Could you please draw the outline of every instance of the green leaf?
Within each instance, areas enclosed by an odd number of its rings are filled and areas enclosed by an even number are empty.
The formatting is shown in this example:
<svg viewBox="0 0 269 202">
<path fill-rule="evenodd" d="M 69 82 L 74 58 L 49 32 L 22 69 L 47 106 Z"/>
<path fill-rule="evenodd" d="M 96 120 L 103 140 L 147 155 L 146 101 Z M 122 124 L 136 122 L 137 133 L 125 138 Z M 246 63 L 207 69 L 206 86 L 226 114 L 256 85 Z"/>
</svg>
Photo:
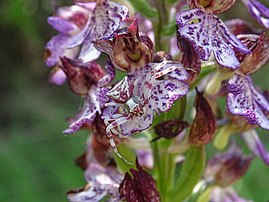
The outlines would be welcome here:
<svg viewBox="0 0 269 202">
<path fill-rule="evenodd" d="M 163 25 L 162 31 L 162 35 L 165 36 L 171 36 L 175 34 L 176 32 L 176 27 L 175 22 L 170 22 L 170 23 L 164 26 Z"/>
<path fill-rule="evenodd" d="M 153 18 L 157 17 L 158 14 L 157 13 L 156 9 L 151 6 L 147 1 L 148 0 L 128 0 L 132 5 L 135 9 L 135 10 L 144 16 L 149 18 Z"/>
<path fill-rule="evenodd" d="M 135 162 L 136 156 L 133 150 L 129 148 L 122 144 L 121 144 L 117 146 L 117 148 L 120 154 L 129 162 L 133 164 L 133 165 L 128 164 L 125 162 L 114 153 L 114 158 L 118 167 L 123 173 L 128 172 L 131 168 L 135 169 Z"/>
<path fill-rule="evenodd" d="M 173 4 L 179 0 L 167 0 L 165 1 L 169 4 Z"/>
<path fill-rule="evenodd" d="M 184 161 L 178 178 L 175 184 L 174 190 L 172 191 L 170 195 L 171 199 L 174 199 L 171 201 L 182 201 L 191 195 L 192 191 L 195 186 L 199 181 L 203 173 L 205 165 L 206 159 L 206 155 L 204 147 L 196 147 L 192 146 L 188 151 L 186 157 Z"/>
</svg>

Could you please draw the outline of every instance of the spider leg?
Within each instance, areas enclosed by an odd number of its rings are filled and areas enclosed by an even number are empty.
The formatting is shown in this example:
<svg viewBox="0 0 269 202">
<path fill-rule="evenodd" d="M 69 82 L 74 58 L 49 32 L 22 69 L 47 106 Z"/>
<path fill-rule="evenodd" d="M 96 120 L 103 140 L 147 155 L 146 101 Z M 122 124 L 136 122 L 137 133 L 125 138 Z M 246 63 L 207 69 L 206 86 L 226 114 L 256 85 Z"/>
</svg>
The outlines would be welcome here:
<svg viewBox="0 0 269 202">
<path fill-rule="evenodd" d="M 107 137 L 109 138 L 110 144 L 113 150 L 118 157 L 126 163 L 130 165 L 132 165 L 134 164 L 130 162 L 125 159 L 119 152 L 116 145 L 111 133 L 107 133 Z"/>
<path fill-rule="evenodd" d="M 155 78 L 158 78 L 171 72 L 179 68 L 176 66 L 172 66 L 170 67 L 155 73 Z"/>
<path fill-rule="evenodd" d="M 116 119 L 111 123 L 107 126 L 106 131 L 108 133 L 110 133 L 110 131 L 116 132 L 115 134 L 122 138 L 125 136 L 122 136 L 120 132 L 115 130 L 113 130 L 115 128 L 124 123 L 128 121 L 128 118 L 124 116 L 122 117 L 121 117 L 117 119 Z"/>
</svg>

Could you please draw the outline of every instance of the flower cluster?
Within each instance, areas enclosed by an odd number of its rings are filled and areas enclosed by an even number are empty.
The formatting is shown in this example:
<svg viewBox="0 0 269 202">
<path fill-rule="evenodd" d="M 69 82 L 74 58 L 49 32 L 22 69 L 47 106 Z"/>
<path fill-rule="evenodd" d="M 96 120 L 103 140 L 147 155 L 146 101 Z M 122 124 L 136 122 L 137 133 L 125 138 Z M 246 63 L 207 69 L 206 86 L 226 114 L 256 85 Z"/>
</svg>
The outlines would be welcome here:
<svg viewBox="0 0 269 202">
<path fill-rule="evenodd" d="M 76 160 L 78 164 L 84 171 L 87 184 L 84 188 L 67 192 L 68 200 L 73 202 L 106 201 L 153 201 L 198 201 L 207 195 L 209 201 L 244 201 L 232 187 L 232 183 L 243 176 L 250 164 L 253 157 L 245 157 L 240 149 L 234 145 L 226 152 L 218 154 L 206 163 L 205 145 L 212 143 L 218 149 L 224 149 L 229 142 L 229 137 L 234 133 L 240 132 L 253 154 L 262 158 L 265 163 L 269 164 L 269 155 L 254 129 L 260 127 L 269 131 L 269 102 L 267 92 L 262 93 L 252 82 L 251 76 L 269 61 L 269 40 L 261 30 L 254 29 L 251 25 L 239 19 L 224 22 L 217 15 L 225 12 L 235 5 L 236 0 L 188 0 L 187 5 L 180 1 L 169 0 L 165 1 L 150 1 L 142 0 L 138 2 L 117 0 L 74 0 L 74 5 L 57 8 L 55 15 L 48 18 L 48 22 L 58 33 L 45 45 L 45 62 L 49 67 L 53 67 L 49 79 L 51 83 L 62 85 L 65 81 L 72 92 L 84 99 L 84 106 L 73 118 L 69 119 L 69 127 L 62 132 L 72 134 L 83 128 L 90 131 L 86 152 Z M 264 27 L 269 28 L 269 9 L 256 0 L 242 0 L 254 18 Z M 226 114 L 220 113 L 217 100 L 226 97 Z M 180 174 L 176 175 L 176 168 L 181 164 Z M 197 94 L 194 105 L 192 98 Z"/>
</svg>

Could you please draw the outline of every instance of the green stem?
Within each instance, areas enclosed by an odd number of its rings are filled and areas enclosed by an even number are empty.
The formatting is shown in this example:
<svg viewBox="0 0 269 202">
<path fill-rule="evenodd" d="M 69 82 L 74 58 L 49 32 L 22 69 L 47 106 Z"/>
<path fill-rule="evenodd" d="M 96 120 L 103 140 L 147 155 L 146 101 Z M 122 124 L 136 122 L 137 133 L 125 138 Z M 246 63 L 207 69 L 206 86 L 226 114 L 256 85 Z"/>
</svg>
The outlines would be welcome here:
<svg viewBox="0 0 269 202">
<path fill-rule="evenodd" d="M 162 36 L 162 30 L 164 26 L 168 24 L 168 15 L 167 8 L 166 4 L 164 0 L 155 0 L 155 6 L 158 12 L 158 19 L 154 24 L 155 43 L 155 46 L 156 52 L 164 50 L 164 51 L 168 51 L 169 44 L 167 40 L 169 39 L 164 39 Z"/>
<path fill-rule="evenodd" d="M 158 142 L 153 142 L 151 145 L 154 161 L 154 174 L 156 181 L 158 190 L 159 190 L 161 196 L 163 195 L 161 195 L 160 174 L 160 161 L 159 154 L 158 150 L 159 150 L 158 146 Z M 156 137 L 151 138 L 153 139 Z"/>
<path fill-rule="evenodd" d="M 166 183 L 167 170 L 166 166 L 167 160 L 167 155 L 164 154 L 163 149 L 162 140 L 159 140 L 157 144 L 159 145 L 159 149 L 158 153 L 160 160 L 160 165 L 159 169 L 160 173 L 159 171 L 160 188 L 162 195 L 161 193 L 162 199 L 162 201 L 165 202 L 166 200 L 166 192 L 167 192 L 166 188 L 166 184 L 165 181 Z"/>
<path fill-rule="evenodd" d="M 169 165 L 168 163 L 169 167 L 168 167 L 169 169 L 167 183 L 168 188 L 168 192 L 170 192 L 173 188 L 174 187 L 175 175 L 176 166 L 175 159 L 175 155 L 171 154 L 169 156 Z"/>
</svg>

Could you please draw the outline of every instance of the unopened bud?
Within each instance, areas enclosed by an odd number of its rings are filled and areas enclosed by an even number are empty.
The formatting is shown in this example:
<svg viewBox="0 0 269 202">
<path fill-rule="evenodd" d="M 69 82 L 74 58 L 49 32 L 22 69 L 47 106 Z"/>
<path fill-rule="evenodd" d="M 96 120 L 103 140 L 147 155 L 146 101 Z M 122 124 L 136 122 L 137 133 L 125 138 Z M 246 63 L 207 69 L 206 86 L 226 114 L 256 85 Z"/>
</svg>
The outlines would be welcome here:
<svg viewBox="0 0 269 202">
<path fill-rule="evenodd" d="M 233 183 L 245 174 L 251 162 L 252 158 L 252 157 L 247 156 L 243 156 L 242 152 L 239 148 L 235 148 L 233 147 L 224 153 L 220 153 L 214 156 L 208 163 L 208 165 L 205 172 L 205 178 L 209 181 L 213 182 L 215 184 L 220 186 L 225 187 Z"/>
<path fill-rule="evenodd" d="M 207 100 L 204 98 L 203 93 L 201 93 L 197 91 L 196 104 L 196 115 L 190 130 L 189 138 L 189 142 L 194 145 L 199 146 L 206 144 L 213 138 L 214 133 L 216 129 L 216 122 L 214 114 Z"/>
</svg>

